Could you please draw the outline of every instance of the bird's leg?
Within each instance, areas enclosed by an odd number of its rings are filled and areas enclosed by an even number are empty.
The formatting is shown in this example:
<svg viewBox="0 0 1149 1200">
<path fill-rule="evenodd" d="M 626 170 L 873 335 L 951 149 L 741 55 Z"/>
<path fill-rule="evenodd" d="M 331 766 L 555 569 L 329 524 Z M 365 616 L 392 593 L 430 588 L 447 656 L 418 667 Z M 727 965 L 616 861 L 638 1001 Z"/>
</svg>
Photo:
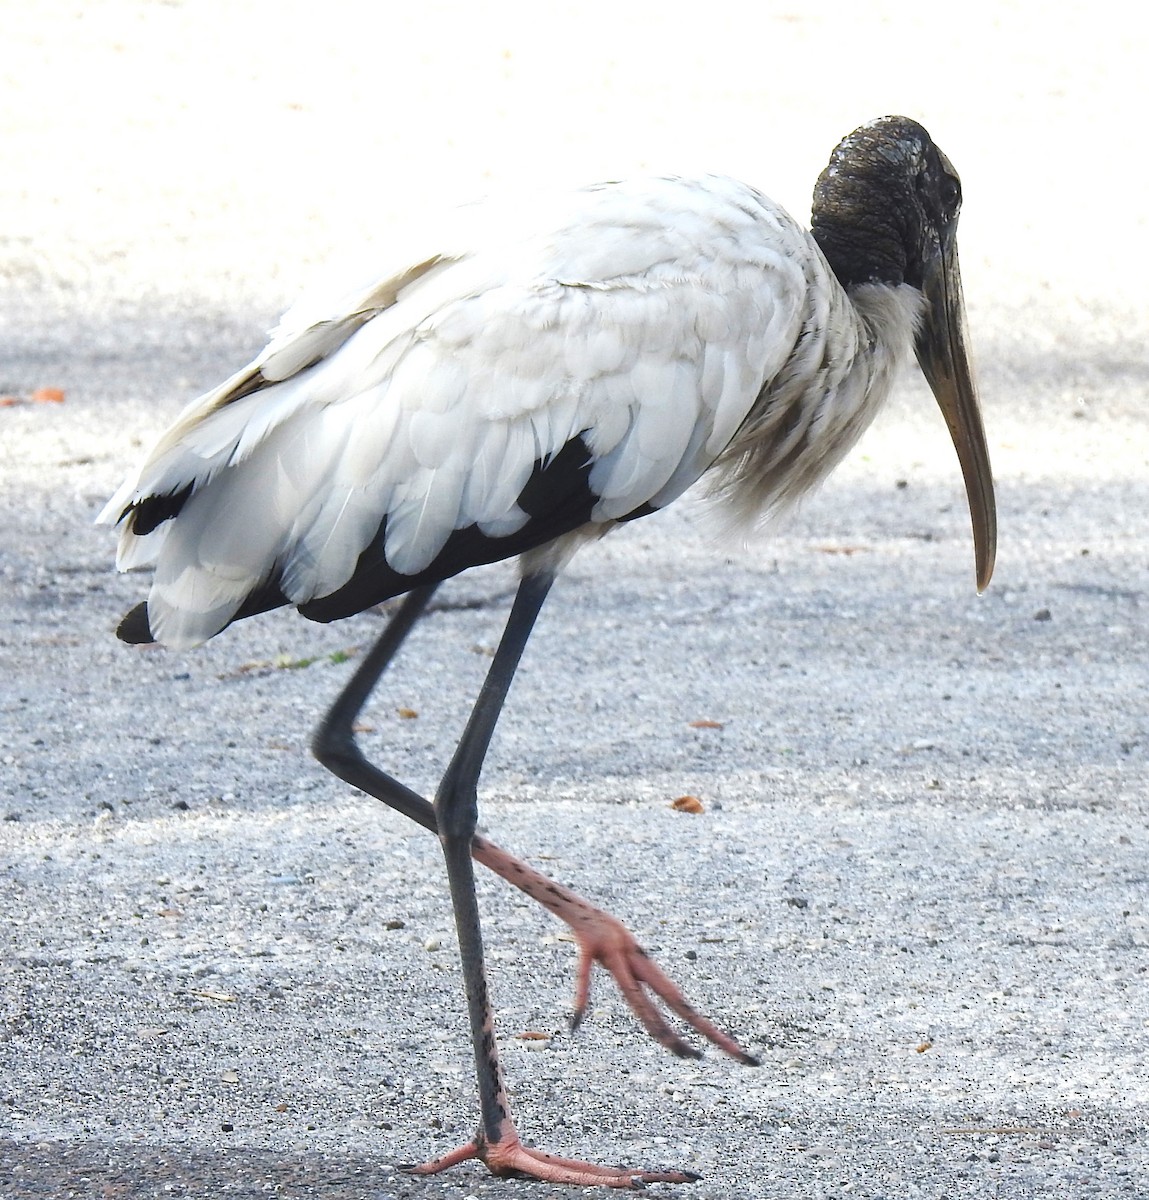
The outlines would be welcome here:
<svg viewBox="0 0 1149 1200">
<path fill-rule="evenodd" d="M 429 584 L 406 593 L 398 610 L 363 659 L 328 711 L 313 738 L 312 749 L 316 758 L 332 773 L 435 833 L 437 828 L 433 807 L 427 800 L 368 762 L 357 744 L 354 725 L 368 698 L 434 594 L 438 584 Z"/>
<path fill-rule="evenodd" d="M 735 1040 L 700 1013 L 690 1003 L 673 980 L 663 972 L 629 930 L 619 920 L 561 884 L 555 882 L 483 837 L 475 836 L 472 843 L 473 858 L 521 890 L 569 926 L 578 948 L 575 997 L 570 1026 L 575 1031 L 583 1021 L 589 1000 L 592 969 L 597 961 L 614 979 L 628 1006 L 652 1038 L 679 1057 L 699 1058 L 702 1054 L 678 1035 L 661 1014 L 648 993 L 659 998 L 690 1027 L 741 1064 L 759 1066 L 759 1060 L 744 1051 Z"/>
<path fill-rule="evenodd" d="M 479 1158 L 492 1146 L 518 1140 L 511 1123 L 509 1105 L 499 1063 L 493 1017 L 486 979 L 479 913 L 475 891 L 471 845 L 477 823 L 477 783 L 493 732 L 527 639 L 553 580 L 549 575 L 527 576 L 519 586 L 505 629 L 461 739 L 436 792 L 434 808 L 439 837 L 444 852 L 459 943 L 478 1082 L 482 1126 L 472 1147 Z"/>
<path fill-rule="evenodd" d="M 472 857 L 538 902 L 571 928 L 579 952 L 572 1028 L 578 1027 L 586 1011 L 592 967 L 597 961 L 612 975 L 629 1007 L 654 1039 L 680 1057 L 696 1057 L 698 1053 L 673 1031 L 650 998 L 658 997 L 693 1029 L 738 1061 L 752 1065 L 757 1061 L 691 1006 L 677 986 L 657 965 L 620 921 L 478 834 L 472 838 Z M 313 748 L 318 759 L 339 778 L 383 802 L 436 834 L 438 830 L 433 804 L 366 760 L 354 737 L 354 723 L 366 701 L 434 593 L 435 585 L 427 585 L 408 594 L 375 645 L 369 650 L 327 714 L 314 739 Z"/>
<path fill-rule="evenodd" d="M 630 1188 L 649 1182 L 688 1182 L 697 1177 L 686 1172 L 655 1172 L 602 1167 L 533 1151 L 523 1146 L 514 1127 L 498 1055 L 493 1012 L 486 979 L 480 921 L 474 883 L 472 844 L 478 816 L 477 784 L 493 732 L 522 653 L 554 578 L 550 573 L 527 575 L 520 584 L 507 624 L 465 730 L 436 793 L 434 808 L 449 879 L 468 1005 L 481 1114 L 480 1127 L 474 1139 L 456 1151 L 412 1170 L 421 1174 L 432 1174 L 472 1157 L 482 1160 L 495 1175 L 520 1174 L 546 1181 L 578 1185 L 594 1184 Z"/>
</svg>

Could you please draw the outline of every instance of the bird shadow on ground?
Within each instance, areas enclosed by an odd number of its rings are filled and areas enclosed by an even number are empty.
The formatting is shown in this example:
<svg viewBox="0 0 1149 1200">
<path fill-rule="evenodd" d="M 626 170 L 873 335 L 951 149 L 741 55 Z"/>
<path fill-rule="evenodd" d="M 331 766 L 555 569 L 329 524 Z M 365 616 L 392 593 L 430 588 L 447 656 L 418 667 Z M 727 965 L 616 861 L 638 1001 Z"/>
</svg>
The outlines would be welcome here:
<svg viewBox="0 0 1149 1200">
<path fill-rule="evenodd" d="M 0 1173 L 7 1181 L 4 1187 L 5 1200 L 29 1200 L 52 1196 L 56 1200 L 133 1200 L 160 1195 L 174 1198 L 216 1196 L 243 1197 L 289 1196 L 296 1200 L 395 1200 L 439 1194 L 433 1184 L 429 1194 L 427 1180 L 410 1179 L 398 1172 L 384 1159 L 347 1152 L 334 1156 L 302 1151 L 273 1151 L 241 1147 L 206 1148 L 116 1144 L 97 1141 L 32 1141 L 0 1140 Z M 463 1171 L 456 1182 L 467 1185 L 476 1181 Z"/>
</svg>

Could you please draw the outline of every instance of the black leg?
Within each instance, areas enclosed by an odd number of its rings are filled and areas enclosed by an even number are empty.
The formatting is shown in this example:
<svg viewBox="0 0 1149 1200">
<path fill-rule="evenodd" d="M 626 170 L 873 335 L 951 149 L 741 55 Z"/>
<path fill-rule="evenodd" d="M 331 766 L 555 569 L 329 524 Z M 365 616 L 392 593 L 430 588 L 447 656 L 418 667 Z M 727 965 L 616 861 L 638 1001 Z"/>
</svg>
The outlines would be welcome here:
<svg viewBox="0 0 1149 1200">
<path fill-rule="evenodd" d="M 434 810 L 428 801 L 367 761 L 356 741 L 353 726 L 368 698 L 433 595 L 438 584 L 431 584 L 416 589 L 406 595 L 400 607 L 376 642 L 370 649 L 324 718 L 313 739 L 312 748 L 317 759 L 337 777 L 383 802 L 433 832 L 438 832 Z"/>
<path fill-rule="evenodd" d="M 756 1062 L 728 1036 L 691 1007 L 677 986 L 664 974 L 616 919 L 483 837 L 471 837 L 471 856 L 568 924 L 580 949 L 574 1025 L 578 1024 L 588 1000 L 591 964 L 597 962 L 611 974 L 631 1009 L 654 1039 L 679 1056 L 698 1056 L 664 1021 L 646 993 L 657 997 L 712 1043 L 744 1064 Z M 354 723 L 371 693 L 433 595 L 436 584 L 409 592 L 394 617 L 363 659 L 325 717 L 314 738 L 313 749 L 319 761 L 341 779 L 404 814 L 434 834 L 439 829 L 434 805 L 365 759 L 354 737 Z M 487 706 L 484 729 L 478 726 L 481 698 L 439 791 L 443 794 L 451 782 L 470 772 L 476 781 L 500 706 Z M 512 662 L 504 679 L 496 678 L 494 663 L 484 689 L 500 688 L 504 696 L 515 666 Z M 536 615 L 550 584 L 546 584 L 532 601 Z M 529 631 L 529 624 L 523 631 L 515 662 Z"/>
<path fill-rule="evenodd" d="M 537 575 L 525 578 L 520 585 L 501 640 L 465 730 L 438 789 L 434 805 L 365 760 L 354 736 L 354 721 L 434 592 L 434 584 L 412 591 L 331 707 L 314 738 L 313 749 L 319 761 L 344 781 L 367 792 L 441 836 L 460 945 L 479 1088 L 483 1137 L 490 1142 L 498 1141 L 509 1113 L 498 1061 L 491 1008 L 483 963 L 483 950 L 471 855 L 477 816 L 477 782 L 495 725 L 523 650 L 554 577 Z"/>
<path fill-rule="evenodd" d="M 477 821 L 477 783 L 491 738 L 522 653 L 554 578 L 550 574 L 527 576 L 520 585 L 500 643 L 465 730 L 437 792 L 434 807 L 446 862 L 459 941 L 478 1081 L 483 1138 L 492 1144 L 502 1137 L 509 1114 L 498 1058 L 492 1012 L 485 975 L 483 949 L 472 862 L 472 841 Z"/>
<path fill-rule="evenodd" d="M 474 887 L 472 857 L 532 897 L 570 925 L 580 946 L 581 1009 L 592 961 L 601 961 L 618 981 L 628 1002 L 653 1035 L 678 1054 L 690 1051 L 652 1010 L 642 991 L 647 987 L 723 1049 L 747 1060 L 730 1039 L 692 1012 L 676 987 L 656 967 L 621 923 L 473 832 L 477 819 L 477 783 L 492 735 L 523 650 L 552 582 L 551 576 L 531 576 L 521 583 L 499 646 L 464 733 L 437 792 L 434 805 L 365 760 L 355 740 L 354 721 L 433 594 L 435 584 L 411 591 L 330 709 L 312 741 L 315 756 L 338 777 L 437 833 L 440 828 L 460 943 L 481 1108 L 481 1127 L 474 1140 L 438 1159 L 406 1170 L 431 1175 L 468 1159 L 480 1158 L 495 1175 L 522 1174 L 559 1183 L 634 1188 L 648 1182 L 688 1182 L 698 1177 L 688 1172 L 601 1167 L 523 1147 L 515 1131 L 499 1065 L 492 1013 L 484 971 L 482 939 Z"/>
</svg>

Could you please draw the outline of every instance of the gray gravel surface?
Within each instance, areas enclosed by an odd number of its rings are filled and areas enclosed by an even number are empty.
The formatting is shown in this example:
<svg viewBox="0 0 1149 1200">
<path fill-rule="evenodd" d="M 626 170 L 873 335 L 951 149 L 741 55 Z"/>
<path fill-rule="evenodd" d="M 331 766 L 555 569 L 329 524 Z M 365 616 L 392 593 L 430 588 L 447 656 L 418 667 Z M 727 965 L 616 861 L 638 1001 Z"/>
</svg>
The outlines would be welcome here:
<svg viewBox="0 0 1149 1200">
<path fill-rule="evenodd" d="M 493 879 L 480 880 L 504 1055 L 524 1137 L 554 1151 L 701 1172 L 702 1183 L 651 1190 L 684 1198 L 1129 1197 L 1149 1195 L 1149 631 L 1149 375 L 1143 281 L 1149 241 L 1142 207 L 1145 34 L 1116 28 L 1104 8 L 1007 3 L 940 20 L 904 4 L 776 10 L 713 5 L 693 24 L 646 6 L 590 5 L 532 22 L 525 7 L 428 4 L 403 17 L 350 4 L 0 4 L 8 42 L 0 103 L 0 393 L 20 401 L 0 409 L 0 928 L 0 1197 L 528 1197 L 546 1190 L 466 1166 L 429 1181 L 393 1170 L 463 1141 L 474 1124 L 473 1087 L 444 880 L 435 841 L 326 775 L 307 755 L 310 730 L 384 620 L 377 612 L 324 628 L 281 612 L 241 625 L 193 655 L 123 648 L 111 632 L 145 581 L 112 573 L 113 539 L 90 521 L 140 450 L 184 402 L 243 362 L 306 274 L 405 213 L 524 179 L 703 165 L 753 179 L 799 211 L 836 137 L 880 111 L 905 110 L 924 120 L 964 174 L 963 265 L 999 493 L 1002 550 L 992 589 L 975 597 L 968 523 L 953 453 L 928 393 L 913 380 L 833 481 L 788 521 L 745 544 L 718 536 L 701 506 L 687 502 L 584 551 L 555 590 L 518 678 L 482 784 L 483 819 L 492 836 L 622 916 L 703 1009 L 737 1033 L 763 1066 L 673 1060 L 643 1036 L 606 979 L 578 1036 L 566 1032 L 573 949 L 546 914 Z M 448 586 L 365 716 L 364 743 L 404 781 L 431 791 L 495 644 L 515 575 L 499 565 Z M 40 387 L 63 388 L 64 404 L 31 402 Z M 701 815 L 671 809 L 681 794 L 701 797 Z"/>
</svg>

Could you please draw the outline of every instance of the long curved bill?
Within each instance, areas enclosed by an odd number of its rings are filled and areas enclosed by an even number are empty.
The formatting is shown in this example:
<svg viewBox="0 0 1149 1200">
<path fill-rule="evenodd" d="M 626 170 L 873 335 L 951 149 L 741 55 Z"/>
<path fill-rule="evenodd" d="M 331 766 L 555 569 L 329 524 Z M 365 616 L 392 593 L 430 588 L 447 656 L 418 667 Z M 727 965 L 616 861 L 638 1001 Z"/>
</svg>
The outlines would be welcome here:
<svg viewBox="0 0 1149 1200">
<path fill-rule="evenodd" d="M 942 231 L 936 251 L 925 265 L 923 288 L 927 303 L 925 318 L 916 340 L 916 356 L 949 428 L 963 474 L 973 529 L 977 586 L 979 593 L 988 586 L 995 565 L 997 533 L 995 496 L 989 457 L 976 389 L 966 345 L 965 312 L 953 225 Z"/>
</svg>

